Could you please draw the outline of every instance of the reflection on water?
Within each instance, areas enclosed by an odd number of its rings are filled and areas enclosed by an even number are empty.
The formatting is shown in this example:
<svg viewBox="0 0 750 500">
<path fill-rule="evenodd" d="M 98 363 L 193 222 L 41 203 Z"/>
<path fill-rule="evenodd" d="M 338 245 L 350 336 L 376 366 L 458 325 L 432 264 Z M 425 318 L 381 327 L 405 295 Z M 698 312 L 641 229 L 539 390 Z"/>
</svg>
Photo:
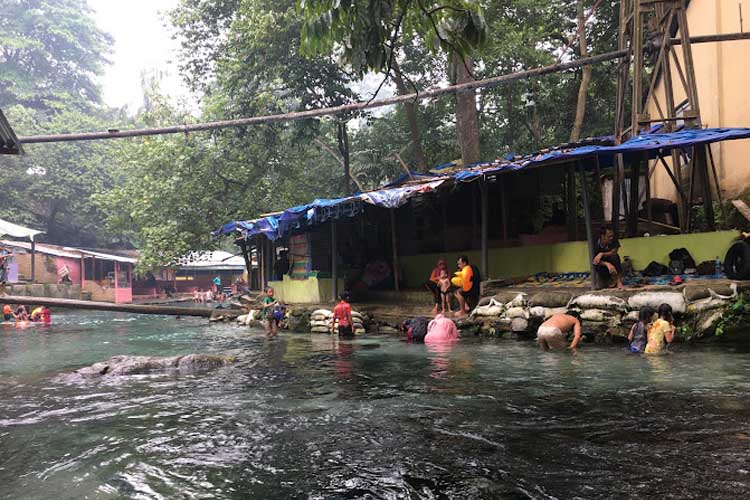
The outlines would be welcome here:
<svg viewBox="0 0 750 500">
<path fill-rule="evenodd" d="M 209 326 L 200 320 L 94 314 L 60 314 L 51 328 L 19 331 L 3 326 L 0 330 L 0 498 L 466 498 L 747 498 L 750 491 L 750 356 L 743 347 L 698 347 L 658 357 L 631 356 L 622 350 L 586 345 L 576 353 L 543 353 L 531 342 L 467 339 L 452 345 L 414 345 L 387 336 L 341 341 L 333 336 L 284 334 L 269 341 L 261 333 L 229 325 Z M 195 376 L 137 376 L 72 386 L 53 385 L 48 381 L 59 373 L 121 354 L 169 355 L 229 351 L 243 353 L 238 364 Z"/>
</svg>

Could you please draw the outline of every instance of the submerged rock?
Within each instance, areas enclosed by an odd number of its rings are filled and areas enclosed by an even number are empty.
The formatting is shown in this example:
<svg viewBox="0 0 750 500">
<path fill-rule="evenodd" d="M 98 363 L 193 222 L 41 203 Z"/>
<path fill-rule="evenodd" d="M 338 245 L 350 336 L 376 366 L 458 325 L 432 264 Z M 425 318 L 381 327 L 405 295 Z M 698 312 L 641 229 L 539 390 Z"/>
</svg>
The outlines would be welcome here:
<svg viewBox="0 0 750 500">
<path fill-rule="evenodd" d="M 236 357 L 202 354 L 192 354 L 183 356 L 165 357 L 137 356 L 113 356 L 107 361 L 95 363 L 90 366 L 79 369 L 69 374 L 65 374 L 58 377 L 58 382 L 75 382 L 94 379 L 154 373 L 173 373 L 188 374 L 212 370 L 232 363 L 236 361 Z"/>
</svg>

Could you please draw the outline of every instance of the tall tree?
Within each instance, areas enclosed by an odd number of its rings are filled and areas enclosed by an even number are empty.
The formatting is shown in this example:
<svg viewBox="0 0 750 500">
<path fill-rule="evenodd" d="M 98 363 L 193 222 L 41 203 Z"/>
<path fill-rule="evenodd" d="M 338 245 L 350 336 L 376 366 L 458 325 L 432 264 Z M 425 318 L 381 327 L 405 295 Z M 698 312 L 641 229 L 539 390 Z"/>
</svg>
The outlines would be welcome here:
<svg viewBox="0 0 750 500">
<path fill-rule="evenodd" d="M 18 104 L 40 111 L 55 111 L 65 103 L 71 103 L 81 109 L 100 102 L 100 93 L 94 78 L 101 72 L 106 61 L 105 57 L 112 42 L 111 38 L 96 26 L 91 16 L 91 12 L 85 0 L 13 0 L 4 2 L 0 11 L 0 108 Z"/>
<path fill-rule="evenodd" d="M 399 94 L 407 93 L 398 58 L 398 49 L 405 41 L 416 38 L 435 50 L 441 49 L 462 61 L 466 58 L 465 70 L 470 60 L 470 53 L 484 41 L 485 25 L 478 3 L 465 0 L 353 0 L 349 2 L 340 2 L 333 0 L 299 0 L 299 7 L 305 17 L 302 34 L 302 49 L 308 54 L 330 53 L 340 50 L 342 60 L 361 76 L 369 71 L 384 72 L 388 78 L 392 72 Z M 479 129 L 476 117 L 476 103 L 468 93 L 457 97 L 456 117 L 460 124 L 458 140 L 462 151 L 472 155 L 465 160 L 477 161 L 479 156 Z M 424 156 L 414 102 L 405 104 L 416 163 L 422 165 Z M 464 79 L 472 72 L 470 68 L 465 72 L 457 76 Z"/>
</svg>

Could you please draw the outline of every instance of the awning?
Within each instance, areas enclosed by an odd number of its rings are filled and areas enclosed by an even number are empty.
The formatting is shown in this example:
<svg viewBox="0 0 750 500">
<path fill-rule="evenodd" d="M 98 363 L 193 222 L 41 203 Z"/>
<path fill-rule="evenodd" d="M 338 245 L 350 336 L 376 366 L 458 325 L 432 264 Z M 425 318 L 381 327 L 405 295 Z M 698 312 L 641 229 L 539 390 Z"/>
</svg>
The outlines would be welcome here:
<svg viewBox="0 0 750 500">
<path fill-rule="evenodd" d="M 0 237 L 4 236 L 8 236 L 16 238 L 26 238 L 33 242 L 36 235 L 44 233 L 41 231 L 35 230 L 11 223 L 0 218 Z"/>
<path fill-rule="evenodd" d="M 503 173 L 550 166 L 577 161 L 586 169 L 606 169 L 614 167 L 616 155 L 622 154 L 628 162 L 646 156 L 651 159 L 676 149 L 686 151 L 689 147 L 723 141 L 750 138 L 750 128 L 715 128 L 711 129 L 691 129 L 668 133 L 651 132 L 642 134 L 619 145 L 611 144 L 610 139 L 591 141 L 576 145 L 569 144 L 520 157 L 507 158 L 471 165 L 467 169 L 449 170 L 455 163 L 442 165 L 445 174 L 423 174 L 405 186 L 406 174 L 381 189 L 344 198 L 328 199 L 318 199 L 311 203 L 290 208 L 278 215 L 273 215 L 250 221 L 233 221 L 214 231 L 213 236 L 226 235 L 238 231 L 247 238 L 264 233 L 272 241 L 284 235 L 292 229 L 306 224 L 310 225 L 341 216 L 353 217 L 358 211 L 357 207 L 362 202 L 387 208 L 397 208 L 403 205 L 413 196 L 436 189 L 446 182 L 468 182 L 483 176 L 494 176 Z"/>
</svg>

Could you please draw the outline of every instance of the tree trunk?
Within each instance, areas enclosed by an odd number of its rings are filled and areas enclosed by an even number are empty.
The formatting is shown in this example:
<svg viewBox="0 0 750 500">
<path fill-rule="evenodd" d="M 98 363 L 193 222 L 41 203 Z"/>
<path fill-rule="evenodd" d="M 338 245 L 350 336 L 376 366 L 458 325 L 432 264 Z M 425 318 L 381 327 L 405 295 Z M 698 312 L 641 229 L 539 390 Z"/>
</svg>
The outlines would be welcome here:
<svg viewBox="0 0 750 500">
<path fill-rule="evenodd" d="M 586 109 L 588 91 L 592 75 L 592 66 L 584 66 L 582 69 L 582 77 L 578 93 L 575 119 L 570 138 L 570 142 L 576 142 L 580 140 L 584 122 Z M 579 30 L 580 58 L 588 57 L 588 49 L 585 28 L 584 0 L 577 0 L 577 7 L 578 11 L 577 13 Z"/>
<path fill-rule="evenodd" d="M 417 117 L 418 109 L 417 110 L 418 103 L 415 101 L 408 101 L 403 104 L 409 126 L 414 157 L 417 168 L 421 173 L 427 171 L 427 164 L 421 142 L 421 135 Z M 407 95 L 410 93 L 405 84 L 403 76 L 395 56 L 392 61 L 393 77 L 399 95 Z"/>
<path fill-rule="evenodd" d="M 480 148 L 478 115 L 476 105 L 476 94 L 475 90 L 456 92 L 456 119 L 457 137 L 461 151 L 462 160 L 464 167 L 480 161 Z M 473 68 L 473 59 L 469 57 L 463 58 L 457 54 L 453 54 L 452 59 L 455 75 L 455 81 L 459 84 L 475 80 L 469 71 Z"/>
<path fill-rule="evenodd" d="M 347 126 L 347 122 L 343 121 L 339 121 L 337 124 L 338 147 L 342 158 L 344 171 L 343 184 L 344 194 L 349 196 L 352 192 L 351 184 L 350 161 L 350 152 Z"/>
</svg>

